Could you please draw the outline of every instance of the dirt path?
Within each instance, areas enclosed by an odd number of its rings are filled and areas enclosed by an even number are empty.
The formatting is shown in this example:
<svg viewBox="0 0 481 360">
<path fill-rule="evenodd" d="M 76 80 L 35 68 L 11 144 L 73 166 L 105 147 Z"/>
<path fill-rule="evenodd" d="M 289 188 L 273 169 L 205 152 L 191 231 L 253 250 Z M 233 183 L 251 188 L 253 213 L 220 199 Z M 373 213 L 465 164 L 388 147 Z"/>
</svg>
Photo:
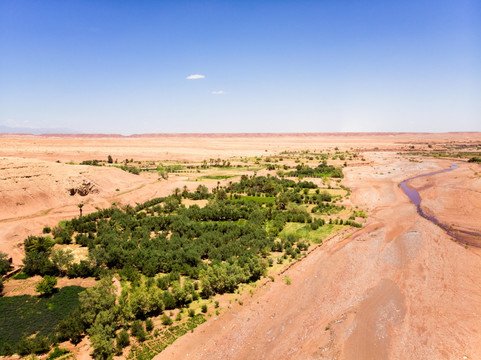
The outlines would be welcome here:
<svg viewBox="0 0 481 360">
<path fill-rule="evenodd" d="M 475 250 L 466 249 L 453 241 L 438 227 L 417 214 L 416 209 L 398 186 L 399 182 L 408 176 L 448 167 L 449 163 L 441 162 L 414 163 L 398 159 L 394 154 L 373 154 L 374 168 L 352 168 L 347 171 L 346 183 L 357 188 L 351 196 L 356 205 L 370 208 L 370 225 L 356 236 L 334 240 L 317 249 L 285 273 L 293 283 L 289 285 L 279 279 L 265 286 L 241 306 L 237 304 L 180 339 L 155 358 L 157 359 L 425 359 L 481 359 L 481 288 L 479 280 L 481 261 Z"/>
</svg>

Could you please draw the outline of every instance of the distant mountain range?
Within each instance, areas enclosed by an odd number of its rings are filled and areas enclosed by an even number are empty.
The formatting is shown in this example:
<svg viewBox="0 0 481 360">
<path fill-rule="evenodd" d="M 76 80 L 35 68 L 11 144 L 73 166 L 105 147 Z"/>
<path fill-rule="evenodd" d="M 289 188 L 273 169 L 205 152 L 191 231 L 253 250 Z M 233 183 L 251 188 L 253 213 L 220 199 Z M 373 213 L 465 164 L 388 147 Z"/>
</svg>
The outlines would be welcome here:
<svg viewBox="0 0 481 360">
<path fill-rule="evenodd" d="M 251 138 L 262 137 L 287 137 L 291 136 L 300 137 L 325 136 L 331 136 L 335 137 L 341 135 L 346 137 L 367 136 L 392 137 L 413 134 L 411 135 L 434 134 L 462 134 L 466 135 L 479 133 L 475 131 L 443 132 L 438 133 L 418 132 L 297 132 L 275 133 L 259 133 L 255 132 L 249 133 L 161 133 L 144 133 L 125 135 L 113 133 L 85 133 L 67 128 L 41 128 L 19 127 L 11 127 L 0 124 L 0 134 L 14 134 L 37 135 L 71 137 L 94 138 L 127 138 L 178 137 L 220 138 L 229 137 L 247 137 Z"/>
<path fill-rule="evenodd" d="M 66 128 L 40 128 L 18 127 L 11 127 L 3 125 L 0 125 L 0 134 L 29 134 L 33 135 L 50 134 L 77 134 L 78 132 L 74 130 Z"/>
</svg>

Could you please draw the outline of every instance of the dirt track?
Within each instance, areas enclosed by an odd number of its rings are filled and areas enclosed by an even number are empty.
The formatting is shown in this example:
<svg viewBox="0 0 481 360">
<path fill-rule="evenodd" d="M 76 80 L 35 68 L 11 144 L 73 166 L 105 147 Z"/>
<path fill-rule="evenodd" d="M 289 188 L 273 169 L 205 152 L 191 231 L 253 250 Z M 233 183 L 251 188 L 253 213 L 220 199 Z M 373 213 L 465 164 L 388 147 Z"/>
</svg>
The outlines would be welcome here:
<svg viewBox="0 0 481 360">
<path fill-rule="evenodd" d="M 371 208 L 370 225 L 359 234 L 346 239 L 331 240 L 285 273 L 293 281 L 290 286 L 278 279 L 244 302 L 243 306 L 237 305 L 177 341 L 155 359 L 421 359 L 481 359 L 481 287 L 479 283 L 481 260 L 479 253 L 453 242 L 439 227 L 420 217 L 398 185 L 404 179 L 413 175 L 448 167 L 451 163 L 430 161 L 420 164 L 395 159 L 395 155 L 378 153 L 370 158 L 377 164 L 374 169 L 353 167 L 347 171 L 346 183 L 357 188 L 352 197 L 354 204 Z M 450 173 L 456 178 L 456 170 Z"/>
</svg>

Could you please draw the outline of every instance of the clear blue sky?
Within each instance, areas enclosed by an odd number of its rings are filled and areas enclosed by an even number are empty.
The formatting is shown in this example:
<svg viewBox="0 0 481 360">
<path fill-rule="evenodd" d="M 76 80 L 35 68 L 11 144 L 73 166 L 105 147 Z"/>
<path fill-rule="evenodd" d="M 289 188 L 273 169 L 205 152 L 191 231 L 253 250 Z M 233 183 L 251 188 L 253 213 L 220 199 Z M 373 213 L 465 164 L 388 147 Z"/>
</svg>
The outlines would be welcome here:
<svg viewBox="0 0 481 360">
<path fill-rule="evenodd" d="M 481 131 L 481 1 L 404 1 L 261 1 L 125 1 L 77 0 L 41 1 L 1 0 L 0 5 L 0 124 L 11 126 L 69 128 L 77 131 L 113 133 L 182 132 L 427 131 Z M 204 75 L 202 79 L 186 79 L 191 75 Z"/>
</svg>

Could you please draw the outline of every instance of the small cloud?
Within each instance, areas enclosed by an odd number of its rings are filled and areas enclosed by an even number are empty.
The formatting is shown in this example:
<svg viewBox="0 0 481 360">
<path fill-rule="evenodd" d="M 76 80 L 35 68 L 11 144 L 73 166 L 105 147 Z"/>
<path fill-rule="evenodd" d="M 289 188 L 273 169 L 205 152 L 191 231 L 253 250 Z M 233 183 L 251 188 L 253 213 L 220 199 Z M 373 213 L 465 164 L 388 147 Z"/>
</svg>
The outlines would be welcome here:
<svg viewBox="0 0 481 360">
<path fill-rule="evenodd" d="M 220 91 L 212 91 L 212 94 L 215 95 L 222 95 L 226 93 L 222 90 L 218 90 Z"/>
<path fill-rule="evenodd" d="M 192 74 L 194 75 L 190 75 L 186 77 L 187 80 L 191 80 L 204 79 L 205 77 L 205 75 L 197 74 Z"/>
</svg>

